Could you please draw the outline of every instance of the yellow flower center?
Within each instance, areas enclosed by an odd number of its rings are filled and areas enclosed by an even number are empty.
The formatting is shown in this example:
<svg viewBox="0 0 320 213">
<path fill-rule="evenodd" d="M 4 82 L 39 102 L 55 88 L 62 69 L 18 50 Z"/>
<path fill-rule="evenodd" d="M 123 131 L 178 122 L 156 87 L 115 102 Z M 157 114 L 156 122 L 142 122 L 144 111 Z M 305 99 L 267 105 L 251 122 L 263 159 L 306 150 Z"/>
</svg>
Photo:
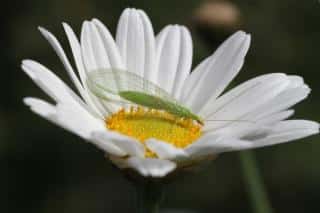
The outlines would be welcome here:
<svg viewBox="0 0 320 213">
<path fill-rule="evenodd" d="M 108 117 L 105 122 L 108 129 L 119 132 L 126 135 L 137 139 L 143 144 L 147 139 L 152 138 L 158 139 L 164 141 L 173 145 L 176 147 L 183 148 L 187 146 L 193 142 L 201 136 L 201 125 L 195 121 L 191 119 L 178 117 L 167 112 L 159 110 L 150 109 L 139 107 L 132 107 L 128 110 L 122 109 Z M 155 153 L 147 149 L 146 157 L 156 157 Z"/>
</svg>

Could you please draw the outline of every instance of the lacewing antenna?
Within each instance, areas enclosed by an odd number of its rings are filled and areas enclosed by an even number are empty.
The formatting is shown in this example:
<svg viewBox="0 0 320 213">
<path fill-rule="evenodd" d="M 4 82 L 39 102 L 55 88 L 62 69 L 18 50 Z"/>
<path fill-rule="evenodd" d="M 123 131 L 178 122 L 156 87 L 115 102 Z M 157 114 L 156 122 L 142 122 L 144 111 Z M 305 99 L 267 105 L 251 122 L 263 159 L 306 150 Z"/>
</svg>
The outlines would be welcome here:
<svg viewBox="0 0 320 213">
<path fill-rule="evenodd" d="M 245 120 L 219 120 L 221 119 L 217 120 L 213 120 L 215 119 L 209 120 L 205 119 L 204 121 L 215 122 L 229 122 L 229 121 L 233 122 L 237 122 L 252 123 L 257 123 L 255 121 Z"/>
</svg>

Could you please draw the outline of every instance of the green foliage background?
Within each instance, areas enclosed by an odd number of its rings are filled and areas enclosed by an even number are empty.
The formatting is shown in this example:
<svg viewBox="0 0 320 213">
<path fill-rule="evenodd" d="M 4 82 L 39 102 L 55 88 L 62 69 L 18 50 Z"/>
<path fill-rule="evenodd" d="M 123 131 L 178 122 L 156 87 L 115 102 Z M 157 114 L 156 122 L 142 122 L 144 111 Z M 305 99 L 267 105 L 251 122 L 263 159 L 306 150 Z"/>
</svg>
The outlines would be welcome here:
<svg viewBox="0 0 320 213">
<path fill-rule="evenodd" d="M 63 212 L 91 213 L 114 212 L 132 212 L 132 188 L 104 157 L 103 153 L 90 144 L 33 114 L 22 103 L 22 98 L 26 96 L 47 97 L 27 77 L 20 69 L 21 60 L 27 58 L 34 59 L 47 66 L 68 83 L 70 82 L 58 58 L 37 30 L 38 25 L 44 26 L 56 35 L 70 55 L 69 47 L 61 25 L 62 21 L 68 22 L 79 34 L 82 21 L 95 17 L 101 19 L 114 34 L 118 18 L 125 7 L 133 7 L 145 9 L 152 21 L 156 33 L 163 27 L 170 23 L 186 24 L 191 30 L 194 43 L 194 66 L 210 54 L 222 40 L 220 38 L 211 43 L 205 42 L 191 21 L 194 10 L 203 2 L 198 0 L 165 0 L 161 1 L 139 0 L 82 0 L 54 1 L 32 0 L 24 1 L 12 0 L 3 3 L 1 10 L 2 18 L 1 48 L 0 113 L 0 212 L 48 213 Z M 240 28 L 251 33 L 253 38 L 251 47 L 244 68 L 233 84 L 241 82 L 257 75 L 273 72 L 284 72 L 303 76 L 313 90 L 309 98 L 296 107 L 296 118 L 306 118 L 319 121 L 320 115 L 319 83 L 320 51 L 320 3 L 315 0 L 304 1 L 294 0 L 235 0 L 234 3 L 240 8 L 243 24 Z M 319 202 L 320 196 L 320 145 L 317 135 L 294 143 L 259 149 L 256 153 L 262 174 L 275 212 L 299 213 L 304 212 L 320 212 Z M 197 212 L 251 212 L 241 172 L 237 153 L 229 153 L 223 155 L 199 172 L 184 178 L 170 185 L 163 207 L 173 209 L 191 209 Z"/>
</svg>

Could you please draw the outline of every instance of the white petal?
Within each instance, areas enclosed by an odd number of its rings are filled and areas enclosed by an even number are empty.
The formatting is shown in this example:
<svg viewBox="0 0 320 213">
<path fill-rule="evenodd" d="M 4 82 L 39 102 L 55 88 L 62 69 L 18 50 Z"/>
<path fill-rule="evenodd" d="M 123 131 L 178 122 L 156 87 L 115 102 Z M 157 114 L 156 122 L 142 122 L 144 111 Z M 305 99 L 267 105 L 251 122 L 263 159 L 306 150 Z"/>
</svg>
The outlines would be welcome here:
<svg viewBox="0 0 320 213">
<path fill-rule="evenodd" d="M 242 32 L 238 32 L 229 38 L 216 52 L 214 57 L 212 57 L 211 61 L 205 69 L 199 80 L 196 85 L 192 90 L 186 102 L 189 107 L 195 112 L 199 112 L 205 105 L 206 103 L 216 99 L 227 86 L 240 70 L 243 64 L 245 56 L 249 48 L 250 42 L 250 36 Z"/>
<path fill-rule="evenodd" d="M 293 115 L 294 114 L 294 110 L 288 110 L 279 112 L 263 117 L 258 120 L 257 121 L 257 122 L 265 124 L 269 124 L 269 125 L 286 119 Z"/>
<path fill-rule="evenodd" d="M 92 136 L 98 141 L 104 144 L 107 140 L 108 141 L 118 147 L 128 155 L 132 156 L 143 157 L 145 153 L 145 149 L 143 145 L 139 142 L 132 138 L 113 132 L 108 132 L 106 130 L 98 132 L 94 132 Z"/>
<path fill-rule="evenodd" d="M 83 58 L 87 68 L 87 71 L 90 72 L 94 70 L 106 68 L 110 68 L 110 65 L 108 56 L 104 48 L 104 46 L 100 37 L 97 30 L 93 24 L 87 21 L 85 21 L 83 25 L 81 37 L 82 50 Z"/>
<path fill-rule="evenodd" d="M 185 151 L 193 158 L 201 157 L 203 156 L 216 154 L 224 152 L 246 149 L 251 146 L 250 142 L 234 138 L 221 136 L 217 135 L 209 134 L 204 136 L 186 148 Z"/>
<path fill-rule="evenodd" d="M 134 8 L 130 12 L 128 27 L 128 34 L 126 40 L 121 42 L 127 42 L 127 56 L 126 65 L 128 70 L 139 75 L 143 77 L 144 73 L 144 66 L 145 60 L 144 62 L 145 51 L 144 32 L 143 28 L 142 21 Z"/>
<path fill-rule="evenodd" d="M 123 59 L 128 71 L 135 73 L 143 77 L 146 75 L 151 81 L 153 77 L 149 72 L 153 71 L 152 69 L 154 65 L 154 47 L 155 49 L 153 30 L 150 22 L 148 18 L 142 11 L 134 9 L 126 9 L 121 16 L 119 22 L 117 30 L 116 38 L 116 42 L 119 47 L 120 53 Z"/>
<path fill-rule="evenodd" d="M 226 127 L 213 131 L 208 131 L 207 133 L 211 132 L 215 134 L 224 135 L 235 138 L 259 138 L 264 137 L 269 133 L 271 132 L 272 128 L 269 126 L 265 124 L 256 122 L 249 122 L 236 121 L 227 123 Z"/>
<path fill-rule="evenodd" d="M 157 37 L 157 50 L 158 72 L 158 79 L 157 83 L 164 89 L 168 92 L 173 94 L 175 97 L 179 98 L 182 87 L 185 80 L 190 72 L 192 60 L 192 42 L 191 37 L 189 31 L 185 27 L 181 26 L 168 26 L 162 30 Z"/>
<path fill-rule="evenodd" d="M 174 80 L 176 68 L 178 67 L 176 62 L 179 55 L 178 49 L 172 48 L 172 52 L 169 48 L 179 46 L 180 40 L 179 31 L 177 26 L 167 26 L 162 30 L 160 32 L 156 38 L 157 64 L 158 70 L 157 83 L 160 87 L 164 89 L 170 93 L 171 91 Z"/>
<path fill-rule="evenodd" d="M 88 89 L 86 81 L 86 72 L 82 58 L 81 46 L 75 34 L 69 25 L 63 22 L 63 26 L 69 41 L 74 58 L 77 67 L 84 91 L 84 99 L 85 101 L 90 107 L 94 111 L 99 114 L 105 112 L 103 111 L 98 109 L 96 105 L 94 99 L 92 95 Z"/>
<path fill-rule="evenodd" d="M 60 124 L 57 120 L 57 110 L 56 106 L 49 103 L 43 100 L 36 98 L 30 97 L 28 97 L 23 99 L 24 104 L 30 107 L 31 111 L 39 115 L 49 121 L 67 130 L 72 132 L 66 125 L 62 124 Z M 82 137 L 82 135 L 78 135 L 81 137 Z"/>
<path fill-rule="evenodd" d="M 86 111 L 79 107 L 75 105 L 69 105 L 57 103 L 57 109 L 56 120 L 61 124 L 65 126 L 70 130 L 76 134 L 77 134 L 87 139 L 91 139 L 91 133 L 94 131 L 105 130 L 104 122 L 101 120 L 94 117 Z"/>
<path fill-rule="evenodd" d="M 142 175 L 146 177 L 160 178 L 165 176 L 171 172 L 176 168 L 176 164 L 174 162 L 167 160 L 161 159 L 141 158 L 134 157 L 130 157 L 127 161 L 127 167 L 131 168 L 137 171 Z"/>
<path fill-rule="evenodd" d="M 211 113 L 204 118 L 211 120 L 230 120 L 230 124 L 234 121 L 241 120 L 245 116 L 260 106 L 276 97 L 279 93 L 285 89 L 289 82 L 287 76 L 278 76 L 270 80 L 259 81 L 252 85 L 251 87 L 247 88 L 242 87 L 241 90 L 235 89 L 231 95 L 227 96 L 227 93 L 225 96 L 226 98 L 221 97 L 221 99 L 218 99 L 212 109 Z M 226 126 L 226 124 L 222 122 L 207 122 L 204 130 L 212 130 Z"/>
<path fill-rule="evenodd" d="M 178 148 L 168 143 L 154 139 L 149 139 L 145 144 L 151 151 L 155 152 L 160 159 L 166 159 L 178 161 L 187 158 L 187 154 L 185 153 L 183 149 Z"/>
<path fill-rule="evenodd" d="M 86 72 L 88 73 L 94 70 L 98 70 L 98 66 L 94 57 L 93 49 L 90 37 L 89 21 L 85 21 L 83 24 L 81 32 L 81 47 L 83 60 L 86 68 Z"/>
<path fill-rule="evenodd" d="M 181 95 L 182 91 L 183 84 L 184 84 L 191 71 L 192 60 L 193 54 L 193 45 L 191 35 L 189 31 L 186 27 L 182 27 L 180 28 L 181 32 L 181 37 L 180 54 L 178 68 L 175 78 L 174 83 L 173 93 L 175 98 L 179 99 Z"/>
<path fill-rule="evenodd" d="M 306 97 L 309 92 L 308 88 L 303 82 L 303 78 L 296 76 L 288 76 L 289 84 L 279 95 L 259 106 L 255 110 L 251 111 L 244 116 L 240 120 L 236 120 L 229 125 L 226 125 L 226 127 L 218 130 L 218 134 L 227 134 L 231 136 L 237 136 L 247 134 L 251 135 L 256 129 L 255 124 L 264 125 L 269 125 L 285 119 L 292 115 L 294 111 L 290 110 L 286 111 L 282 111 L 284 110 Z M 273 73 L 254 78 L 236 87 L 219 98 L 213 103 L 212 107 L 221 107 L 220 104 L 227 103 L 247 90 L 258 82 L 273 81 L 276 79 L 284 77 L 286 75 L 279 73 Z M 243 122 L 241 121 L 249 121 L 254 123 Z M 292 94 L 288 96 L 288 91 L 290 91 L 289 94 Z M 210 126 L 210 120 L 209 123 Z"/>
<path fill-rule="evenodd" d="M 124 64 L 126 67 L 127 59 L 127 43 L 128 31 L 128 27 L 129 19 L 130 9 L 125 9 L 123 13 L 121 15 L 118 23 L 116 35 L 116 44 L 118 45 L 119 51 L 121 55 Z"/>
<path fill-rule="evenodd" d="M 109 142 L 111 141 L 106 141 L 101 139 L 97 136 L 92 136 L 92 138 L 91 142 L 95 145 L 100 149 L 104 151 L 110 155 L 120 157 L 124 157 L 128 154 L 122 150 L 117 146 L 113 143 Z"/>
<path fill-rule="evenodd" d="M 86 95 L 83 88 L 70 63 L 63 49 L 58 41 L 50 32 L 45 29 L 41 27 L 39 27 L 39 30 L 48 41 L 56 52 L 66 69 L 70 77 L 80 94 L 83 98 L 86 98 Z"/>
<path fill-rule="evenodd" d="M 156 83 L 157 74 L 157 70 L 155 66 L 156 62 L 155 63 L 156 57 L 156 47 L 154 33 L 151 22 L 150 21 L 148 17 L 143 10 L 138 10 L 139 15 L 143 25 L 144 35 L 145 45 L 144 74 L 144 78 L 152 82 Z"/>
<path fill-rule="evenodd" d="M 256 86 L 262 82 L 265 82 L 272 81 L 279 78 L 285 78 L 286 76 L 285 74 L 281 73 L 272 73 L 270 74 L 262 75 L 249 80 L 237 86 L 224 94 L 220 97 L 213 101 L 212 101 L 206 105 L 206 107 L 201 110 L 200 114 L 205 118 L 212 112 L 214 108 L 219 108 L 223 105 L 230 102 L 234 99 L 250 90 L 251 89 L 255 89 Z"/>
<path fill-rule="evenodd" d="M 56 112 L 55 106 L 47 102 L 37 98 L 27 97 L 28 98 L 24 98 L 23 101 L 25 104 L 29 106 L 32 111 L 44 117 L 46 117 L 55 114 Z"/>
<path fill-rule="evenodd" d="M 289 120 L 280 122 L 275 126 L 274 127 L 274 132 L 277 133 L 287 131 L 297 130 L 304 129 L 309 129 L 318 130 L 319 128 L 319 123 L 317 122 L 306 120 Z"/>
<path fill-rule="evenodd" d="M 92 23 L 94 24 L 97 29 L 99 33 L 104 47 L 106 52 L 107 52 L 111 67 L 121 69 L 125 69 L 124 65 L 123 65 L 119 51 L 117 46 L 113 38 L 108 29 L 104 26 L 102 22 L 101 22 L 97 19 L 93 19 Z"/>
<path fill-rule="evenodd" d="M 104 44 L 98 30 L 95 25 L 91 22 L 89 22 L 89 27 L 91 36 L 90 36 L 92 44 L 93 50 L 94 55 L 95 53 L 95 58 L 99 68 L 110 68 L 111 66 L 109 58 L 107 49 L 105 47 L 104 49 Z"/>
<path fill-rule="evenodd" d="M 187 103 L 189 96 L 193 89 L 195 88 L 201 77 L 205 72 L 206 67 L 210 65 L 212 58 L 216 55 L 211 55 L 205 59 L 198 65 L 196 67 L 192 72 L 187 78 L 183 85 L 182 90 L 182 92 L 179 99 L 182 103 Z"/>
<path fill-rule="evenodd" d="M 311 135 L 318 134 L 319 132 L 319 123 L 311 121 L 301 120 L 287 120 L 289 121 L 284 121 L 280 122 L 276 125 L 275 125 L 273 129 L 274 131 L 266 137 L 252 142 L 251 148 L 255 148 L 259 147 L 268 146 L 281 143 L 288 142 L 294 140 L 300 139 Z"/>
<path fill-rule="evenodd" d="M 61 80 L 52 72 L 48 69 L 42 65 L 34 61 L 30 60 L 23 60 L 21 67 L 34 82 L 48 95 L 55 101 L 58 102 L 76 102 L 84 107 L 85 107 L 85 105 L 79 97 Z"/>
<path fill-rule="evenodd" d="M 83 59 L 86 69 L 87 74 L 95 70 L 105 68 L 109 68 L 110 66 L 109 60 L 102 43 L 101 39 L 98 34 L 96 29 L 91 22 L 85 21 L 83 24 L 81 35 L 81 46 Z M 93 101 L 95 105 L 104 116 L 109 114 L 111 112 L 115 111 L 115 107 L 111 104 L 106 104 L 101 100 L 97 99 L 89 90 L 90 97 L 92 101 Z"/>
<path fill-rule="evenodd" d="M 22 68 L 35 83 L 55 101 L 59 103 L 70 103 L 74 104 L 76 103 L 89 111 L 94 115 L 101 118 L 108 114 L 101 111 L 97 111 L 95 107 L 94 108 L 85 104 L 71 89 L 52 72 L 42 65 L 34 61 L 30 60 L 24 60 L 22 63 Z"/>
<path fill-rule="evenodd" d="M 76 66 L 79 73 L 79 76 L 83 85 L 85 84 L 86 80 L 86 74 L 84 64 L 82 58 L 81 47 L 76 35 L 75 34 L 71 27 L 66 23 L 63 23 L 63 26 L 69 42 L 73 55 Z"/>
<path fill-rule="evenodd" d="M 296 88 L 302 86 L 304 83 L 304 81 L 302 77 L 301 76 L 291 75 L 289 76 L 290 84 L 288 87 L 288 89 L 292 88 Z"/>
<path fill-rule="evenodd" d="M 310 89 L 307 85 L 302 85 L 302 86 L 294 88 L 284 90 L 284 91 L 274 98 L 267 103 L 256 109 L 254 113 L 253 111 L 251 117 L 258 117 L 267 116 L 276 112 L 281 112 L 279 111 L 285 110 L 291 107 L 306 98 L 309 94 L 311 90 Z"/>
<path fill-rule="evenodd" d="M 85 111 L 83 111 L 80 107 L 61 104 L 59 104 L 56 106 L 50 104 L 42 100 L 34 98 L 25 98 L 24 103 L 30 107 L 32 111 L 38 114 L 52 122 L 77 135 L 87 140 L 95 145 L 99 148 L 105 151 L 110 154 L 118 156 L 124 156 L 127 154 L 113 143 L 106 140 L 100 141 L 92 136 L 94 132 L 99 131 L 106 131 L 103 121 L 98 120 L 93 117 Z M 113 142 L 115 137 L 108 137 L 111 138 Z"/>
<path fill-rule="evenodd" d="M 91 138 L 91 134 L 93 131 L 97 131 L 105 129 L 103 121 L 99 120 L 94 117 L 84 109 L 77 104 L 67 103 L 59 103 L 55 106 L 52 105 L 42 100 L 33 98 L 25 98 L 24 101 L 26 105 L 30 106 L 33 112 L 38 114 L 52 122 L 81 137 L 88 140 Z"/>
<path fill-rule="evenodd" d="M 122 135 L 118 134 L 105 130 L 103 131 L 97 132 L 93 132 L 91 136 L 92 138 L 92 142 L 100 148 L 102 149 L 113 156 L 122 157 L 129 155 L 129 153 L 134 154 L 136 153 L 134 152 L 140 152 L 135 145 L 136 142 L 130 138 L 127 137 Z M 132 143 L 132 146 L 130 146 L 130 143 Z M 125 144 L 124 146 L 122 145 Z"/>
<path fill-rule="evenodd" d="M 216 131 L 213 132 L 216 134 L 220 134 L 228 135 L 229 137 L 244 138 L 242 137 L 249 138 L 259 138 L 264 137 L 272 131 L 272 126 L 269 126 L 275 124 L 280 121 L 286 119 L 291 116 L 294 112 L 294 110 L 286 110 L 288 111 L 283 111 L 272 114 L 258 119 L 246 117 L 243 119 L 248 119 L 248 122 L 244 121 L 235 121 L 231 123 L 224 128 L 222 128 Z"/>
</svg>

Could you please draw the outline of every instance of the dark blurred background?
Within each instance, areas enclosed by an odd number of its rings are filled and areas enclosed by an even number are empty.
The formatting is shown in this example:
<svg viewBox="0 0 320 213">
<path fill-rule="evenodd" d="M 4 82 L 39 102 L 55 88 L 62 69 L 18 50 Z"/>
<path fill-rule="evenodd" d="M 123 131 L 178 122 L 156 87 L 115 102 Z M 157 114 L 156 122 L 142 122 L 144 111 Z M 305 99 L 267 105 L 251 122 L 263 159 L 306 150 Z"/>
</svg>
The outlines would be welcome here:
<svg viewBox="0 0 320 213">
<path fill-rule="evenodd" d="M 57 56 L 37 30 L 38 25 L 44 26 L 58 37 L 70 57 L 70 50 L 61 25 L 61 21 L 67 21 L 79 34 L 82 21 L 95 17 L 101 19 L 114 35 L 119 16 L 125 7 L 143 8 L 152 20 L 155 32 L 159 32 L 165 25 L 174 23 L 187 25 L 192 33 L 194 45 L 194 66 L 211 53 L 223 39 L 238 29 L 242 29 L 252 34 L 253 40 L 245 65 L 233 85 L 260 74 L 275 72 L 284 72 L 303 76 L 313 90 L 309 98 L 296 107 L 296 118 L 306 118 L 319 121 L 320 47 L 320 3 L 316 0 L 303 1 L 299 0 L 236 0 L 232 1 L 168 0 L 157 1 L 143 0 L 67 0 L 57 0 L 53 1 L 33 0 L 24 1 L 13 0 L 2 3 L 1 10 L 2 21 L 0 39 L 1 50 L 0 117 L 0 212 L 48 213 L 75 212 L 80 213 L 133 212 L 133 188 L 111 165 L 100 150 L 30 112 L 28 108 L 22 104 L 22 98 L 26 96 L 46 97 L 20 69 L 21 60 L 27 58 L 35 59 L 47 66 L 68 83 L 70 82 Z M 283 213 L 320 212 L 320 146 L 317 135 L 297 142 L 260 149 L 255 152 L 266 187 L 275 212 Z M 223 155 L 199 172 L 187 176 L 169 185 L 163 207 L 169 209 L 189 209 L 195 212 L 224 212 L 251 212 L 251 209 L 239 163 L 238 152 Z"/>
</svg>

